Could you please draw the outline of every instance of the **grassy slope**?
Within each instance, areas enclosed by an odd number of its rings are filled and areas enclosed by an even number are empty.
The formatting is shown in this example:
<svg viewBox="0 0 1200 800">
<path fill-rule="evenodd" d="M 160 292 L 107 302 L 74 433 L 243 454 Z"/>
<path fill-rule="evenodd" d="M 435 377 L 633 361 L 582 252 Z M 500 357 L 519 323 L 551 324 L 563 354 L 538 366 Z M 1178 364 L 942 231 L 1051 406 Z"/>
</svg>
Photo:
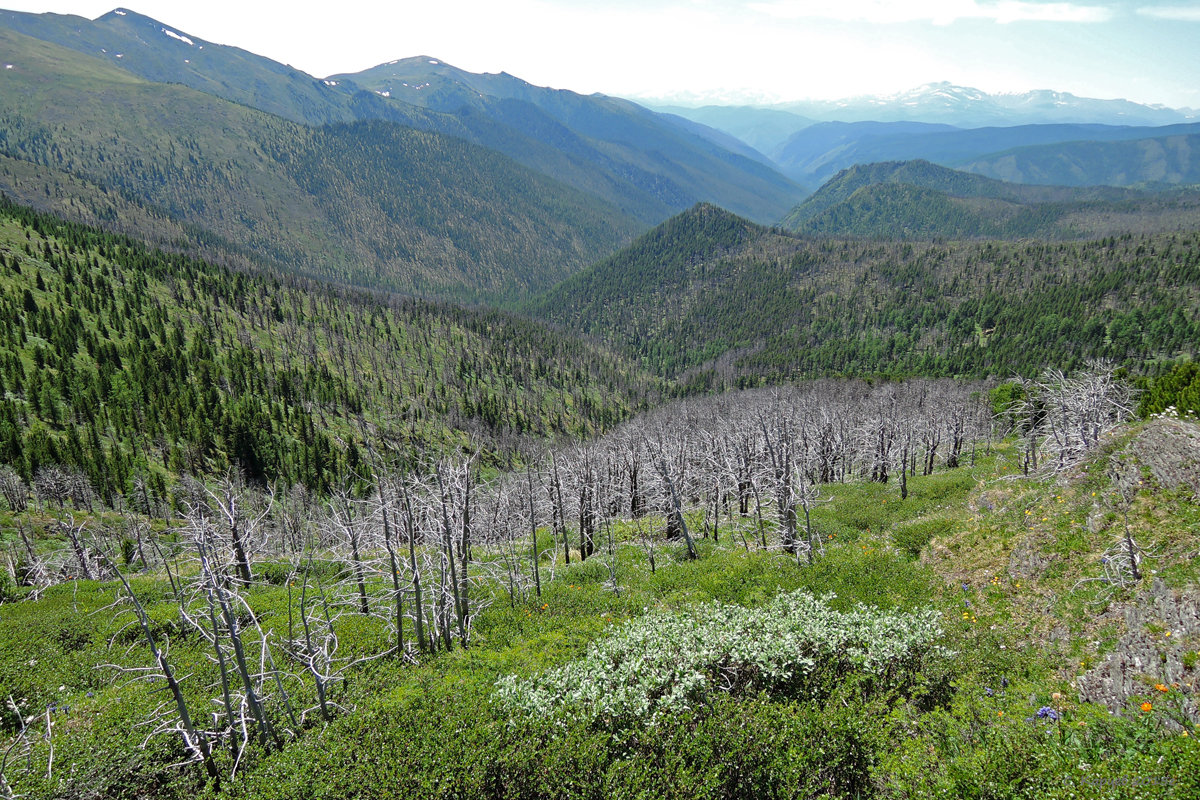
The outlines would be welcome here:
<svg viewBox="0 0 1200 800">
<path fill-rule="evenodd" d="M 1075 582 L 1096 572 L 1096 558 L 1112 531 L 1083 532 L 1085 518 L 1112 514 L 1110 481 L 1102 468 L 1140 429 L 1128 429 L 1076 473 L 1049 479 L 1016 479 L 1004 445 L 953 471 L 910 479 L 910 498 L 901 502 L 895 485 L 853 484 L 826 487 L 815 520 L 827 549 L 811 569 L 767 553 L 743 554 L 737 541 L 702 542 L 702 559 L 691 563 L 666 547 L 652 576 L 640 547 L 620 547 L 620 597 L 603 587 L 610 574 L 600 559 L 554 571 L 541 598 L 527 597 L 510 606 L 502 590 L 477 620 L 477 645 L 407 667 L 385 660 L 362 670 L 336 696 L 358 708 L 265 758 L 253 754 L 221 796 L 245 798 L 322 797 L 597 797 L 651 793 L 661 797 L 912 796 L 1025 797 L 1193 797 L 1199 789 L 1200 744 L 1171 727 L 1179 702 L 1194 688 L 1195 666 L 1180 685 L 1130 696 L 1120 716 L 1078 701 L 1071 679 L 1114 652 L 1121 627 L 1092 619 L 1097 589 Z M 511 720 L 488 700 L 497 677 L 536 673 L 581 655 L 588 642 L 647 609 L 677 609 L 710 599 L 754 605 L 796 587 L 837 594 L 839 608 L 861 601 L 892 610 L 934 605 L 945 612 L 946 642 L 957 653 L 920 693 L 887 706 L 864 705 L 849 686 L 813 701 L 767 697 L 732 699 L 617 736 L 564 721 L 544 726 Z M 117 681 L 91 667 L 96 661 L 145 662 L 140 646 L 116 654 L 105 644 L 117 624 L 92 615 L 113 599 L 112 588 L 84 584 L 56 588 L 36 604 L 6 607 L 0 615 L 0 637 L 17 645 L 0 650 L 0 675 L 28 708 L 70 704 L 56 741 L 57 782 L 41 780 L 47 748 L 37 747 L 30 776 L 18 767 L 9 774 L 37 796 L 63 796 L 99 787 L 104 796 L 131 796 L 151 785 L 163 797 L 186 795 L 198 773 L 161 769 L 174 749 L 166 737 L 134 756 L 130 734 L 121 730 L 151 700 L 146 688 Z M 1188 554 L 1196 544 L 1194 504 L 1146 479 L 1134 499 L 1133 525 L 1158 552 L 1157 575 L 1111 600 L 1114 618 L 1158 577 L 1174 589 L 1195 585 L 1200 573 Z M 284 626 L 285 589 L 266 586 L 251 595 L 267 625 Z M 377 626 L 348 623 L 342 634 L 349 653 L 365 652 L 379 640 Z M 166 626 L 173 614 L 162 584 L 147 580 L 136 584 Z M 186 669 L 207 673 L 197 644 L 179 637 L 172 654 Z M 1031 540 L 1047 565 L 1030 574 L 1012 556 L 1021 540 Z M 1156 638 L 1171 653 L 1197 649 L 1196 631 L 1176 631 L 1177 651 L 1159 627 Z M 1043 706 L 1061 715 L 1058 723 L 1034 717 Z"/>
</svg>

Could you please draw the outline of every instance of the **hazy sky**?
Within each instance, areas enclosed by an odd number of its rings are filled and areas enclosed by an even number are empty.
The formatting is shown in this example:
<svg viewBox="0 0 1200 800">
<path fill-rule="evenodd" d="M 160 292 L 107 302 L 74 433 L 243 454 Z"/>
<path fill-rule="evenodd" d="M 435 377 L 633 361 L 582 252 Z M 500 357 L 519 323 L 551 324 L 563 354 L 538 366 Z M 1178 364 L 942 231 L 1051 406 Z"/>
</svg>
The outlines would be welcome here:
<svg viewBox="0 0 1200 800">
<path fill-rule="evenodd" d="M 429 55 L 471 71 L 508 72 L 539 85 L 644 98 L 766 101 L 892 93 L 941 79 L 994 92 L 1049 88 L 1087 96 L 1200 108 L 1200 0 L 1148 0 L 1144 2 L 1043 2 L 1031 0 L 618 0 L 488 0 L 285 2 L 246 0 L 144 0 L 128 7 L 200 38 L 245 48 L 322 77 L 408 56 Z M 0 0 L 8 9 L 71 13 L 93 18 L 114 8 L 111 2 L 87 0 Z"/>
</svg>

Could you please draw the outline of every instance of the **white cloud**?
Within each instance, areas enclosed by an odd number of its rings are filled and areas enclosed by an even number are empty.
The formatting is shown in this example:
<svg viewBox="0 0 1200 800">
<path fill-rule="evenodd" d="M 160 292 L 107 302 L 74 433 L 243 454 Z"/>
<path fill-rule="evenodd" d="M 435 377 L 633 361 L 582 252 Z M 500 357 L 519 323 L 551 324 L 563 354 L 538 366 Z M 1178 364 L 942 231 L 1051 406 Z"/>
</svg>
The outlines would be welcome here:
<svg viewBox="0 0 1200 800">
<path fill-rule="evenodd" d="M 1025 21 L 1070 23 L 1091 23 L 1104 22 L 1113 18 L 1114 10 L 1100 6 L 1060 2 L 1042 3 L 1023 0 L 1000 0 L 993 2 L 978 0 L 923 0 L 919 2 L 895 2 L 891 0 L 842 0 L 836 4 L 820 0 L 767 0 L 748 4 L 751 9 L 774 17 L 786 19 L 820 19 L 841 22 L 862 22 L 880 24 L 919 22 L 947 25 L 962 20 L 981 20 L 1004 24 Z"/>
<path fill-rule="evenodd" d="M 1140 8 L 1136 11 L 1140 15 L 1157 19 L 1190 22 L 1200 22 L 1200 6 L 1153 6 Z"/>
</svg>

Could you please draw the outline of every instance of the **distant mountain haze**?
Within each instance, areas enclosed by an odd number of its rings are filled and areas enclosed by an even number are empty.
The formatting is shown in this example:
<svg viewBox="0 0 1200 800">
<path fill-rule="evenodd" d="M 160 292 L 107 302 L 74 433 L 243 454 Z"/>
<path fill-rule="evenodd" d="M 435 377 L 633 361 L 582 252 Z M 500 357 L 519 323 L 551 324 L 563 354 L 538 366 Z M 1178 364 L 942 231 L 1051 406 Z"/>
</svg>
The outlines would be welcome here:
<svg viewBox="0 0 1200 800">
<path fill-rule="evenodd" d="M 1092 158 L 1067 143 L 1160 139 L 1200 132 L 1200 110 L 1167 108 L 1119 100 L 1099 100 L 1048 90 L 996 95 L 942 81 L 895 95 L 780 104 L 769 107 L 661 107 L 670 112 L 721 129 L 765 153 L 785 173 L 806 185 L 819 185 L 851 165 L 884 161 L 921 159 L 1016 182 L 1068 185 L 1188 184 L 1195 181 L 1179 150 L 1188 142 L 1140 146 L 1146 153 L 1144 167 L 1134 167 L 1130 156 L 1119 156 L 1125 167 L 1106 171 L 1095 167 Z M 1016 149 L 1037 146 L 1043 149 L 1025 156 L 1015 154 Z M 1105 151 L 1114 154 L 1126 152 L 1118 148 Z M 1048 165 L 1061 152 L 1055 168 Z"/>
<path fill-rule="evenodd" d="M 1043 155 L 1082 142 L 1115 142 L 1188 135 L 1200 132 L 1200 123 L 1186 123 L 1168 126 L 1144 127 L 1085 124 L 1049 124 L 963 129 L 932 123 L 908 122 L 832 122 L 813 125 L 794 134 L 779 148 L 770 155 L 785 172 L 812 185 L 823 183 L 839 171 L 853 165 L 886 161 L 921 159 L 946 166 L 984 172 L 984 167 L 974 168 L 1002 153 L 1013 153 L 1021 148 L 1041 146 Z M 1117 181 L 1116 185 L 1132 185 L 1153 179 L 1131 172 L 1105 174 L 1084 168 L 1072 181 L 1048 179 L 1035 182 L 1078 185 L 1100 185 Z M 1187 183 L 1186 171 L 1164 172 L 1163 183 Z M 1018 172 L 1002 175 L 993 171 L 984 173 L 1016 182 L 1025 182 Z"/>
</svg>

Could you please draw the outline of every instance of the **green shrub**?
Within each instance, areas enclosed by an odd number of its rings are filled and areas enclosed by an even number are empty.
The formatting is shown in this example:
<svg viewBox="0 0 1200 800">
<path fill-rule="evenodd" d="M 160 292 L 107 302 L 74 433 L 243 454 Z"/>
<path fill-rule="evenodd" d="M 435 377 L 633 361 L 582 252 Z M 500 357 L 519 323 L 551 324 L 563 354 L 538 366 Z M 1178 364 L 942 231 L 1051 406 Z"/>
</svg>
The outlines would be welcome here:
<svg viewBox="0 0 1200 800">
<path fill-rule="evenodd" d="M 949 519 L 932 518 L 919 520 L 897 527 L 891 535 L 895 545 L 915 558 L 919 556 L 921 551 L 935 538 L 946 535 L 952 532 L 954 528 L 954 522 Z"/>
<path fill-rule="evenodd" d="M 17 587 L 11 575 L 5 569 L 0 569 L 0 603 L 14 602 L 17 598 Z"/>
<path fill-rule="evenodd" d="M 615 728 L 710 703 L 715 693 L 759 693 L 783 697 L 819 697 L 851 673 L 869 674 L 868 689 L 886 691 L 907 685 L 942 635 L 938 611 L 889 614 L 861 606 L 849 612 L 835 611 L 809 593 L 800 591 L 780 596 L 758 610 L 719 604 L 701 604 L 679 613 L 653 613 L 633 621 L 612 636 L 592 646 L 585 657 L 530 681 L 511 676 L 499 681 L 497 699 L 502 707 L 532 716 L 551 716 L 562 710 Z"/>
</svg>

